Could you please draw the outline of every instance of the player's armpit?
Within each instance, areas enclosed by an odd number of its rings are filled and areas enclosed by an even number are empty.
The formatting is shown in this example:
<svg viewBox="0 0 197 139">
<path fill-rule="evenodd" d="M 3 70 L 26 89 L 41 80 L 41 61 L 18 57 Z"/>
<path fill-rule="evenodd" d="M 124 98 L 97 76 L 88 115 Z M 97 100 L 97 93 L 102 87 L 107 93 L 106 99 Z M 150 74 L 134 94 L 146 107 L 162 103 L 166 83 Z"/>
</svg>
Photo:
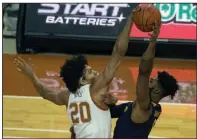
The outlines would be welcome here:
<svg viewBox="0 0 197 139">
<path fill-rule="evenodd" d="M 118 105 L 114 105 L 114 106 L 110 108 L 111 118 L 118 118 L 125 112 L 126 112 L 128 104 L 129 103 L 125 103 Z"/>
<path fill-rule="evenodd" d="M 111 94 L 110 93 L 108 94 L 107 95 L 104 102 L 106 104 L 110 107 L 109 108 L 116 105 L 116 104 L 118 100 L 118 99 Z"/>
<path fill-rule="evenodd" d="M 137 96 L 136 100 L 136 104 L 139 105 L 140 109 L 144 110 L 148 110 L 149 108 L 150 101 L 149 96 L 149 76 L 151 75 L 144 73 L 139 73 L 136 86 L 136 94 Z"/>
</svg>

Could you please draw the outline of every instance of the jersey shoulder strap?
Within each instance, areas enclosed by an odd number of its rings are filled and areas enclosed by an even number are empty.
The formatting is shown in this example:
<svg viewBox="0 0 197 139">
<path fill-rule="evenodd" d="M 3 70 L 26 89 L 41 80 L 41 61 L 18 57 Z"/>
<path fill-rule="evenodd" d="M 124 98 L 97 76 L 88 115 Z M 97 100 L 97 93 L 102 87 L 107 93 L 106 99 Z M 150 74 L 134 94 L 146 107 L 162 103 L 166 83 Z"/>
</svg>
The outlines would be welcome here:
<svg viewBox="0 0 197 139">
<path fill-rule="evenodd" d="M 153 102 L 151 102 L 151 103 L 153 107 L 152 108 L 153 110 L 153 114 L 155 118 L 159 118 L 160 115 L 162 111 L 161 106 L 160 104 L 157 104 Z"/>
</svg>

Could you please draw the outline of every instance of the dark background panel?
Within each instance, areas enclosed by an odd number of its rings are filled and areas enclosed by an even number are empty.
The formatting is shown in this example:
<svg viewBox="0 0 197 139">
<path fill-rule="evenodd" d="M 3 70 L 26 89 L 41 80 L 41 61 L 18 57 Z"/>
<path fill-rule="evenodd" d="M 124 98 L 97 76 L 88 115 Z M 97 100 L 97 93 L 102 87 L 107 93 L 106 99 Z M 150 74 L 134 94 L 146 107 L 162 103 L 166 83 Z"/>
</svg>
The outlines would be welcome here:
<svg viewBox="0 0 197 139">
<path fill-rule="evenodd" d="M 19 12 L 19 16 L 17 32 L 17 49 L 18 53 L 62 53 L 75 54 L 82 53 L 93 54 L 106 55 L 110 55 L 114 44 L 117 37 L 120 31 L 124 25 L 117 27 L 119 31 L 116 32 L 114 28 L 111 30 L 115 32 L 110 32 L 111 29 L 105 29 L 106 33 L 111 34 L 107 36 L 102 36 L 101 29 L 97 27 L 97 28 L 87 30 L 86 27 L 80 27 L 77 31 L 76 28 L 70 30 L 71 34 L 67 32 L 64 32 L 63 28 L 66 28 L 66 26 L 56 26 L 52 27 L 50 26 L 46 26 L 44 22 L 37 22 L 35 26 L 32 21 L 30 23 L 31 16 L 34 15 L 33 19 L 41 19 L 36 17 L 35 12 L 35 8 L 28 18 L 27 14 L 27 6 L 31 13 L 31 11 L 27 4 L 21 4 Z M 192 59 L 196 59 L 196 41 L 191 42 L 186 40 L 162 40 L 157 42 L 157 49 L 156 56 L 163 58 L 175 58 Z M 148 40 L 137 38 L 132 38 L 129 43 L 129 47 L 127 52 L 127 56 L 141 56 L 147 47 L 148 45 Z M 47 31 L 53 33 L 46 33 Z M 85 34 L 86 33 L 92 33 L 90 34 Z"/>
</svg>

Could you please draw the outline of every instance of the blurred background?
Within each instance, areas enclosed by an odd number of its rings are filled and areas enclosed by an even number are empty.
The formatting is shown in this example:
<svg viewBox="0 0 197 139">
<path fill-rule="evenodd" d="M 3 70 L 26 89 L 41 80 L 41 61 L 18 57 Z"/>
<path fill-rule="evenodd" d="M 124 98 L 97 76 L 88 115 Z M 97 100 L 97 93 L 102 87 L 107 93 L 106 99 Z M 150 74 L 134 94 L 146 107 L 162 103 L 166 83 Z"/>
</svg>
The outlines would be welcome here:
<svg viewBox="0 0 197 139">
<path fill-rule="evenodd" d="M 20 55 L 25 59 L 34 64 L 35 70 L 41 80 L 49 87 L 55 89 L 63 89 L 65 86 L 58 77 L 61 64 L 71 55 L 76 54 L 86 54 L 90 65 L 97 70 L 101 71 L 109 60 L 113 46 L 120 32 L 123 28 L 126 22 L 128 16 L 132 9 L 136 7 L 139 3 L 123 3 L 116 4 L 112 3 L 98 4 L 82 3 L 72 4 L 68 3 L 54 4 L 39 3 L 35 4 L 4 4 L 3 5 L 3 105 L 3 133 L 5 138 L 16 137 L 39 137 L 47 138 L 70 137 L 69 129 L 70 124 L 64 107 L 55 106 L 47 101 L 40 98 L 30 81 L 23 75 L 17 72 L 12 62 L 16 55 Z M 161 32 L 157 44 L 155 65 L 151 77 L 156 76 L 157 71 L 168 71 L 179 81 L 180 88 L 174 100 L 168 98 L 162 99 L 163 113 L 160 119 L 151 133 L 151 137 L 188 138 L 196 138 L 196 37 L 196 5 L 191 3 L 180 4 L 176 3 L 166 4 L 156 3 L 155 6 L 160 10 L 162 17 L 162 23 Z M 131 31 L 128 51 L 120 66 L 110 88 L 110 92 L 118 98 L 121 102 L 135 100 L 135 86 L 140 58 L 147 47 L 149 42 L 148 34 L 140 31 L 134 26 Z M 114 127 L 116 119 L 113 119 L 113 127 Z"/>
</svg>

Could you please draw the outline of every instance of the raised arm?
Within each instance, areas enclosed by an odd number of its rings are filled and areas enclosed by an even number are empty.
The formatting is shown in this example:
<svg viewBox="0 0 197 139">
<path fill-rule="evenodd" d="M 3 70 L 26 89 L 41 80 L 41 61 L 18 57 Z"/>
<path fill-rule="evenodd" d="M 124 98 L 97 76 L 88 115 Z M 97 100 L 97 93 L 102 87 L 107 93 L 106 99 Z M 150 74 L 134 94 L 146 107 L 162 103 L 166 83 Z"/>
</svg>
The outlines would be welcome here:
<svg viewBox="0 0 197 139">
<path fill-rule="evenodd" d="M 160 27 L 158 26 L 156 22 L 155 23 L 153 34 L 148 34 L 151 36 L 149 45 L 148 46 L 148 47 L 144 53 L 141 59 L 141 61 L 139 67 L 139 74 L 137 80 L 136 92 L 137 96 L 137 104 L 139 105 L 140 109 L 144 110 L 148 110 L 150 102 L 149 95 L 149 78 L 152 71 L 154 62 L 155 52 L 156 41 L 160 31 Z"/>
<path fill-rule="evenodd" d="M 57 105 L 67 105 L 69 96 L 68 90 L 64 89 L 66 90 L 60 91 L 52 90 L 45 86 L 39 79 L 34 72 L 32 66 L 29 65 L 31 64 L 29 64 L 24 60 L 20 57 L 19 57 L 14 60 L 16 61 L 14 61 L 17 66 L 17 69 L 23 73 L 30 78 L 32 82 L 37 91 L 40 95 L 41 96 L 45 99 L 50 101 L 56 104 Z"/>
<path fill-rule="evenodd" d="M 111 58 L 109 62 L 106 66 L 103 72 L 101 72 L 99 76 L 97 78 L 92 86 L 93 89 L 96 90 L 100 90 L 100 89 L 105 87 L 110 83 L 114 76 L 115 72 L 116 71 L 121 60 L 125 54 L 127 50 L 128 46 L 129 39 L 129 35 L 131 30 L 131 28 L 133 24 L 132 19 L 132 17 L 133 11 L 128 18 L 127 22 L 124 28 L 121 32 L 118 39 L 117 40 L 114 46 Z M 94 91 L 95 93 L 99 91 Z"/>
</svg>

